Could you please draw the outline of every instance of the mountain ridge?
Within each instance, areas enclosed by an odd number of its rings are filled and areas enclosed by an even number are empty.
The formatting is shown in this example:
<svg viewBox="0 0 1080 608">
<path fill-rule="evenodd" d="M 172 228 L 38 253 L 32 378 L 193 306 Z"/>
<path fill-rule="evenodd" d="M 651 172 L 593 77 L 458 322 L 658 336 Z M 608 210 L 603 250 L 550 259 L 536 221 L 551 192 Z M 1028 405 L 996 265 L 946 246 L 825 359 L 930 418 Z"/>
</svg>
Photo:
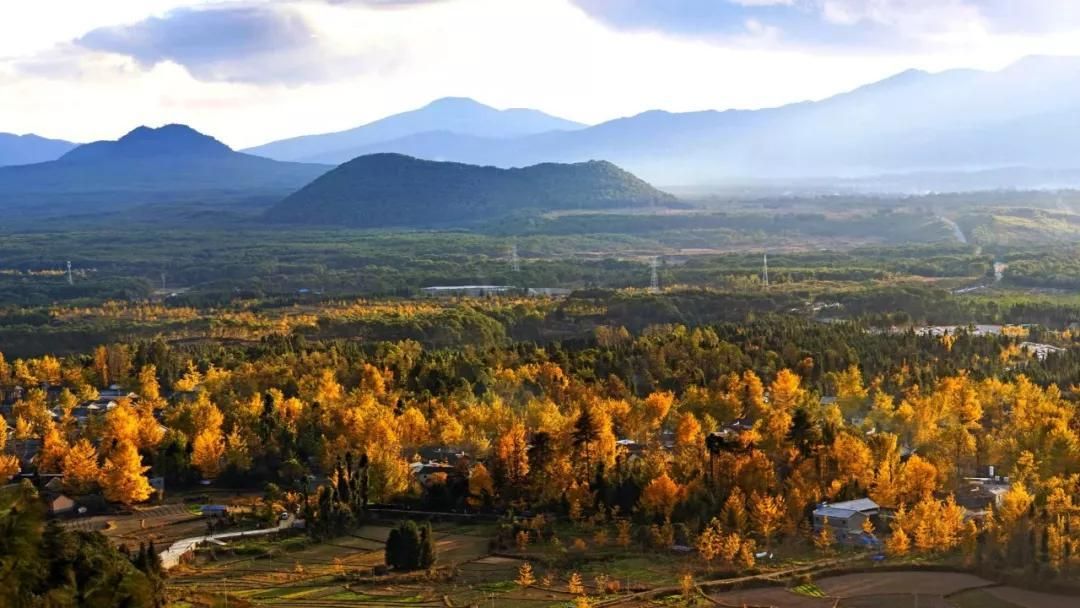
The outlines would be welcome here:
<svg viewBox="0 0 1080 608">
<path fill-rule="evenodd" d="M 114 211 L 141 205 L 188 203 L 204 205 L 238 204 L 247 205 L 260 199 L 271 202 L 302 186 L 331 167 L 319 165 L 281 162 L 236 152 L 221 142 L 184 125 L 167 125 L 159 128 L 137 127 L 117 140 L 93 142 L 74 148 L 57 160 L 25 165 L 0 167 L 0 211 L 23 216 L 41 216 Z"/>
<path fill-rule="evenodd" d="M 537 110 L 522 108 L 496 109 L 465 97 L 444 97 L 431 102 L 423 107 L 395 114 L 345 130 L 300 136 L 271 142 L 242 151 L 279 160 L 317 162 L 337 164 L 360 155 L 356 150 L 380 142 L 430 132 L 442 131 L 456 133 L 465 136 L 498 138 L 518 136 L 554 130 L 569 130 L 581 128 L 585 125 L 546 114 Z"/>
<path fill-rule="evenodd" d="M 53 160 L 79 145 L 75 143 L 63 140 L 46 138 L 32 133 L 18 135 L 10 133 L 0 133 L 0 167 L 38 163 Z"/>
</svg>

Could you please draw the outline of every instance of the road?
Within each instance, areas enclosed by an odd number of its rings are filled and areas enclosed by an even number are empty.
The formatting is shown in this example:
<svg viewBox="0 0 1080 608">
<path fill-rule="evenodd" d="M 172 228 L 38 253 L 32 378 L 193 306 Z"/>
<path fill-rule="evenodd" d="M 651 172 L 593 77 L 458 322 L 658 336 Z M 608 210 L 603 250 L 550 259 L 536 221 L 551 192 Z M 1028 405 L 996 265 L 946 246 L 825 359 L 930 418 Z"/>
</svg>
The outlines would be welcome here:
<svg viewBox="0 0 1080 608">
<path fill-rule="evenodd" d="M 190 551 L 201 542 L 264 535 L 284 530 L 291 529 L 296 517 L 291 515 L 286 519 L 280 521 L 276 527 L 262 529 L 222 533 L 185 538 L 175 542 L 166 550 L 162 552 L 160 556 L 163 568 L 167 570 L 172 568 L 179 564 L 181 557 Z"/>
</svg>

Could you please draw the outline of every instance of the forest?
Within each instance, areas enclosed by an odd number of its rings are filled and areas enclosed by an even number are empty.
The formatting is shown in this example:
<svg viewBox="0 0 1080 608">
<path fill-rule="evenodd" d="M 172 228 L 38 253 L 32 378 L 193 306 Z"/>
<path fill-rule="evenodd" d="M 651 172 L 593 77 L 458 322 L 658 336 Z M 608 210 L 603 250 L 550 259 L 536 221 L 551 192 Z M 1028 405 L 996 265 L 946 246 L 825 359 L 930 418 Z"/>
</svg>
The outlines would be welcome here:
<svg viewBox="0 0 1080 608">
<path fill-rule="evenodd" d="M 890 556 L 959 554 L 965 562 L 1047 578 L 1064 577 L 1080 554 L 1076 506 L 1080 483 L 1073 469 L 1080 452 L 1076 428 L 1079 360 L 1072 331 L 1010 325 L 990 336 L 961 328 L 941 335 L 874 330 L 858 322 L 825 323 L 788 314 L 734 322 L 652 324 L 632 331 L 621 325 L 597 324 L 589 335 L 564 341 L 501 339 L 432 346 L 410 339 L 353 340 L 307 336 L 284 324 L 257 340 L 169 343 L 163 340 L 113 342 L 70 355 L 0 359 L 0 384 L 12 430 L 0 457 L 0 472 L 7 480 L 24 473 L 62 474 L 63 491 L 73 496 L 102 495 L 109 504 L 133 506 L 152 497 L 149 476 L 162 477 L 170 488 L 198 487 L 201 479 L 229 489 L 275 487 L 274 501 L 301 514 L 313 538 L 333 538 L 364 522 L 366 510 L 377 504 L 501 514 L 523 511 L 590 523 L 597 543 L 633 537 L 658 548 L 692 544 L 704 561 L 736 572 L 753 568 L 755 548 L 804 544 L 826 552 L 840 541 L 809 525 L 809 513 L 821 502 L 868 497 L 895 514 L 879 533 Z M 964 517 L 966 482 L 989 464 L 1009 479 L 1008 491 L 979 518 Z M 467 454 L 423 484 L 417 481 L 409 465 L 434 449 Z M 539 521 L 515 523 L 505 531 L 509 544 L 541 542 L 551 532 Z M 104 412 L 92 413 L 85 406 L 114 384 L 129 390 Z M 1040 358 L 1025 343 L 1035 337 L 1064 349 Z M 419 564 L 418 549 L 394 549 L 401 564 Z"/>
</svg>

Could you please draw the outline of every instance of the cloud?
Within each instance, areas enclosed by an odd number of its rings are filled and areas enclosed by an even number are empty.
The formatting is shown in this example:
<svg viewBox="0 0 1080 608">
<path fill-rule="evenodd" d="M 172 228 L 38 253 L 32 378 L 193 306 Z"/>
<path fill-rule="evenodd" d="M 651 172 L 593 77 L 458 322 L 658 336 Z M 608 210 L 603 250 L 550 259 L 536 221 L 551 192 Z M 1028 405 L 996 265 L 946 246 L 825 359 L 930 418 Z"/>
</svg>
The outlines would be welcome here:
<svg viewBox="0 0 1080 608">
<path fill-rule="evenodd" d="M 386 61 L 342 52 L 323 41 L 301 12 L 286 4 L 254 4 L 240 3 L 176 9 L 132 24 L 103 27 L 91 31 L 75 40 L 73 46 L 88 50 L 128 56 L 147 69 L 164 62 L 172 62 L 184 67 L 197 79 L 207 81 L 298 84 L 328 80 L 350 72 L 362 71 L 371 64 Z"/>
<path fill-rule="evenodd" d="M 889 49 L 916 48 L 992 33 L 1035 33 L 1068 31 L 1080 28 L 1080 4 L 1072 0 L 573 0 L 575 4 L 595 19 L 619 29 L 652 31 L 732 43 L 754 38 L 755 30 L 771 31 L 770 39 L 794 46 L 878 48 Z"/>
</svg>

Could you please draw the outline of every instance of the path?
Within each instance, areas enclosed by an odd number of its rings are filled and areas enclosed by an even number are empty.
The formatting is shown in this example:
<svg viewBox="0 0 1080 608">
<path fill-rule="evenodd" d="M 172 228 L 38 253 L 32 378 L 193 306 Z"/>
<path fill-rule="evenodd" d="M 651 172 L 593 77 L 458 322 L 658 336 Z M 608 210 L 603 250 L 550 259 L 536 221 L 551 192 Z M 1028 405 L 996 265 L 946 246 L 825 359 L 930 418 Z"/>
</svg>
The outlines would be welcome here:
<svg viewBox="0 0 1080 608">
<path fill-rule="evenodd" d="M 281 520 L 276 527 L 263 529 L 205 535 L 183 539 L 175 542 L 166 550 L 160 554 L 162 567 L 167 570 L 177 566 L 182 556 L 192 550 L 201 542 L 216 541 L 235 538 L 264 535 L 284 530 L 291 529 L 295 517 L 291 515 L 285 520 Z"/>
<path fill-rule="evenodd" d="M 864 553 L 848 557 L 820 560 L 812 563 L 769 572 L 732 578 L 726 578 L 703 581 L 696 585 L 700 589 L 733 585 L 758 580 L 764 580 L 788 578 L 796 575 L 835 567 L 847 563 L 866 559 L 869 554 Z M 683 592 L 681 586 L 666 586 L 601 601 L 593 604 L 599 608 L 614 606 L 631 602 L 645 601 L 668 594 L 674 594 Z"/>
</svg>

